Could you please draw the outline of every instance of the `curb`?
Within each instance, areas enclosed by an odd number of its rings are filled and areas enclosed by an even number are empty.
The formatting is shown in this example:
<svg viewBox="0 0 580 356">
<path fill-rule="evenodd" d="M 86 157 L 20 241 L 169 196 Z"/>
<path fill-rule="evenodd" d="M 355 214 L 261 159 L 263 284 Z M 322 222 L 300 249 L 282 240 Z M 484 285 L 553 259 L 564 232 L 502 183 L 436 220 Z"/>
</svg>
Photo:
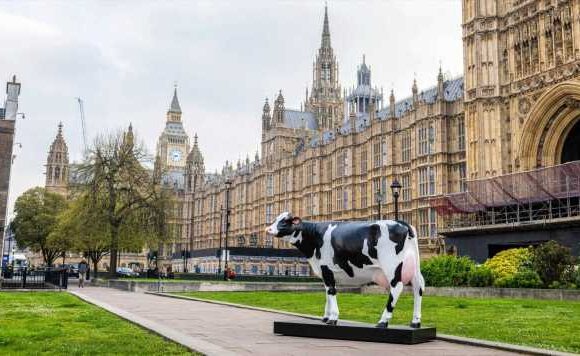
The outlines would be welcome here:
<svg viewBox="0 0 580 356">
<path fill-rule="evenodd" d="M 442 334 L 437 333 L 436 339 L 439 340 L 454 343 L 493 349 L 531 355 L 552 356 L 574 356 L 575 354 L 552 350 L 543 349 L 525 346 L 516 345 L 505 343 L 458 336 Z M 266 312 L 284 315 L 294 316 L 314 320 L 320 320 L 320 317 L 312 315 L 289 312 L 265 308 L 251 306 L 233 303 L 219 301 L 187 296 L 181 296 L 167 293 L 145 292 L 148 294 L 171 298 L 189 300 L 208 303 L 228 306 L 237 308 L 261 311 Z M 356 321 L 344 320 L 353 323 L 364 324 L 364 323 Z"/>
<path fill-rule="evenodd" d="M 173 329 L 168 328 L 150 320 L 143 318 L 121 309 L 115 307 L 82 294 L 75 291 L 69 291 L 69 293 L 89 303 L 101 308 L 145 329 L 161 336 L 166 339 L 182 345 L 191 351 L 201 353 L 205 355 L 221 355 L 232 356 L 237 354 L 220 346 L 190 336 Z"/>
</svg>

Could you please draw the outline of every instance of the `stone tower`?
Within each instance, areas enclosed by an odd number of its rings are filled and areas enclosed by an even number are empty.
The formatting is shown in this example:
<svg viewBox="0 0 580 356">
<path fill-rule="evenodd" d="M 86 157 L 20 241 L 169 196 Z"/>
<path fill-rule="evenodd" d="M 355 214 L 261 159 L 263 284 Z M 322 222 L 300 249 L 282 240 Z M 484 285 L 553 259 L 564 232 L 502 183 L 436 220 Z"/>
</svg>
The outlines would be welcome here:
<svg viewBox="0 0 580 356">
<path fill-rule="evenodd" d="M 165 128 L 160 137 L 157 144 L 157 165 L 156 167 L 163 176 L 162 180 L 165 184 L 178 187 L 183 189 L 184 183 L 184 174 L 187 156 L 189 151 L 189 138 L 184 129 L 183 124 L 181 119 L 182 113 L 175 88 L 169 110 L 167 111 Z"/>
<path fill-rule="evenodd" d="M 313 81 L 311 93 L 305 104 L 306 111 L 312 112 L 317 116 L 319 130 L 331 130 L 339 126 L 342 122 L 344 107 L 338 75 L 338 64 L 331 45 L 328 15 L 327 7 L 325 5 L 325 11 L 321 43 L 321 47 L 319 48 L 313 68 Z"/>
<path fill-rule="evenodd" d="M 198 145 L 198 137 L 196 133 L 194 136 L 194 143 L 192 148 L 188 155 L 187 159 L 186 170 L 186 180 L 185 187 L 187 192 L 191 193 L 195 191 L 199 191 L 202 186 L 204 179 L 205 172 L 204 159 Z"/>
<path fill-rule="evenodd" d="M 57 134 L 52 144 L 51 144 L 47 159 L 46 168 L 46 177 L 45 186 L 48 191 L 58 193 L 63 195 L 67 194 L 69 167 L 68 149 L 62 133 L 63 124 L 59 122 Z"/>
</svg>

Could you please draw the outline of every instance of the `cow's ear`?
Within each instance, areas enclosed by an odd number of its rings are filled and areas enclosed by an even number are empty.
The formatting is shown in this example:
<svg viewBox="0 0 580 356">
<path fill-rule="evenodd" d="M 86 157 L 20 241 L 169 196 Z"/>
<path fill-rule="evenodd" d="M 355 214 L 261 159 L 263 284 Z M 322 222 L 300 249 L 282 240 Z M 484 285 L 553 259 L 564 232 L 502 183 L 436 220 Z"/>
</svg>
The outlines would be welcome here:
<svg viewBox="0 0 580 356">
<path fill-rule="evenodd" d="M 300 217 L 293 217 L 292 222 L 293 225 L 297 225 L 301 223 L 302 221 Z"/>
</svg>

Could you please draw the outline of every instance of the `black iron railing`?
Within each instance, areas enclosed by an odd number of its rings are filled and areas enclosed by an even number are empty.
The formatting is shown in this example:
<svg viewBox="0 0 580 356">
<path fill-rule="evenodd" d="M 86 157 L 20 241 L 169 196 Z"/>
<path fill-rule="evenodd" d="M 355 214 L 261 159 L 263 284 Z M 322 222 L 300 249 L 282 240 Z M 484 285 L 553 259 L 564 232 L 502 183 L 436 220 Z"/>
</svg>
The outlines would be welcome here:
<svg viewBox="0 0 580 356">
<path fill-rule="evenodd" d="M 6 268 L 2 270 L 2 277 L 0 280 L 0 289 L 67 289 L 68 283 L 68 274 L 66 270 L 60 269 L 30 270 L 26 268 L 12 270 L 7 268 Z"/>
</svg>

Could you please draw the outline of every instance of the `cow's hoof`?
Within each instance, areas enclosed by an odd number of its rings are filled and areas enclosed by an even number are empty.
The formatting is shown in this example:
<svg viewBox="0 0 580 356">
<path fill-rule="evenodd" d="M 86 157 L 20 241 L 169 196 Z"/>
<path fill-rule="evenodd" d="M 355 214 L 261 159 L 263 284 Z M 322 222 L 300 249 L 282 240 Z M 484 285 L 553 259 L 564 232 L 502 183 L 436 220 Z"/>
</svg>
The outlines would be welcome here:
<svg viewBox="0 0 580 356">
<path fill-rule="evenodd" d="M 386 328 L 388 327 L 388 323 L 386 322 L 380 322 L 375 326 L 378 328 Z"/>
<path fill-rule="evenodd" d="M 336 326 L 337 324 L 337 320 L 329 320 L 325 323 L 328 325 L 331 325 Z"/>
<path fill-rule="evenodd" d="M 419 328 L 421 327 L 421 323 L 420 322 L 414 323 L 416 322 L 411 322 L 410 325 L 411 328 Z"/>
<path fill-rule="evenodd" d="M 327 323 L 329 319 L 328 317 L 324 317 L 320 320 L 324 323 Z"/>
</svg>

